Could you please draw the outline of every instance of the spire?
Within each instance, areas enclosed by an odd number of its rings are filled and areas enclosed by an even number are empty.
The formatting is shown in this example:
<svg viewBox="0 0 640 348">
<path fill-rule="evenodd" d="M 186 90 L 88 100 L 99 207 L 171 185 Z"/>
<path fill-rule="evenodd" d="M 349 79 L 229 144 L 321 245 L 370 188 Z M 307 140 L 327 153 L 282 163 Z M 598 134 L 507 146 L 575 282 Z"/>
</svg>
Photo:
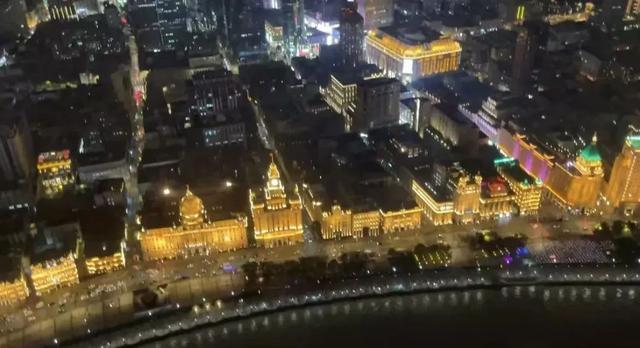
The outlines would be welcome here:
<svg viewBox="0 0 640 348">
<path fill-rule="evenodd" d="M 597 135 L 597 131 L 595 132 L 594 133 L 592 137 L 592 144 L 596 144 L 598 140 Z"/>
<path fill-rule="evenodd" d="M 185 197 L 192 196 L 193 194 L 190 190 L 189 186 L 187 183 L 186 188 Z"/>
<path fill-rule="evenodd" d="M 271 162 L 268 169 L 268 179 L 278 179 L 280 178 L 280 174 L 274 159 L 273 153 L 271 153 Z"/>
</svg>

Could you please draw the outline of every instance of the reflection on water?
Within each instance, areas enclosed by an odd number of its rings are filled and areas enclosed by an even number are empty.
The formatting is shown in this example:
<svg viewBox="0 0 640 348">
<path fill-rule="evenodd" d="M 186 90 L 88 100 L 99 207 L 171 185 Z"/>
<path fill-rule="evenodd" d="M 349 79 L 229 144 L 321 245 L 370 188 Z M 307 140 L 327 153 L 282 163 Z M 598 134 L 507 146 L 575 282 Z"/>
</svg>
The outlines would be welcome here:
<svg viewBox="0 0 640 348">
<path fill-rule="evenodd" d="M 636 294 L 638 287 L 630 286 L 564 286 L 554 287 L 532 286 L 516 286 L 497 290 L 477 290 L 430 293 L 349 301 L 285 311 L 197 330 L 144 345 L 157 348 L 174 347 L 305 347 L 309 348 L 346 347 L 424 347 L 436 344 L 445 347 L 458 347 L 464 345 L 479 347 L 640 347 L 635 331 L 640 314 L 640 309 Z"/>
</svg>

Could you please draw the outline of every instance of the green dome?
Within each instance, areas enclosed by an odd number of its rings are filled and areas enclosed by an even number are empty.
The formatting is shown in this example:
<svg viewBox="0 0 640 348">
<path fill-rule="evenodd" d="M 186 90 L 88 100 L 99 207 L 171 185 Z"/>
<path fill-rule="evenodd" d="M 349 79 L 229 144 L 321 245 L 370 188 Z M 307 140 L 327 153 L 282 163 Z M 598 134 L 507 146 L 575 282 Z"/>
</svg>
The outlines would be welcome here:
<svg viewBox="0 0 640 348">
<path fill-rule="evenodd" d="M 598 162 L 602 160 L 602 159 L 598 150 L 595 144 L 596 143 L 592 143 L 587 146 L 581 151 L 580 156 L 582 159 L 588 162 Z"/>
</svg>

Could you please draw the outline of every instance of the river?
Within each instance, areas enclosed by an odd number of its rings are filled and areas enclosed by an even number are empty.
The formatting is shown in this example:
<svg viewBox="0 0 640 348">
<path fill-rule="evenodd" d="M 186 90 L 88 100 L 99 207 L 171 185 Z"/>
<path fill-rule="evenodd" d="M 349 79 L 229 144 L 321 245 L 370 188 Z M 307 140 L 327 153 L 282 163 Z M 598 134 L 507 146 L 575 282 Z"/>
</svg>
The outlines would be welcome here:
<svg viewBox="0 0 640 348">
<path fill-rule="evenodd" d="M 553 347 L 640 347 L 640 335 L 636 331 L 640 317 L 639 286 L 516 286 L 493 290 L 446 291 L 345 301 L 273 313 L 199 329 L 147 344 L 143 347 L 205 347 L 228 348 L 271 347 L 286 348 L 290 347 L 321 348 L 346 347 L 354 348 L 389 347 L 520 347 L 524 348 Z"/>
</svg>

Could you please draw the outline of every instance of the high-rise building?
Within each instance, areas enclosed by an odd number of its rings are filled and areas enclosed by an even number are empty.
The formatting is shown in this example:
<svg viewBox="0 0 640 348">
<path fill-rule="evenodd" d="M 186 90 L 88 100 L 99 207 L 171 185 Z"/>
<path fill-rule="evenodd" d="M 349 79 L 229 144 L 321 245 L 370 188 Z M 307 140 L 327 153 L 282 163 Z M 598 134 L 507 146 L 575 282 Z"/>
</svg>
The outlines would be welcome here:
<svg viewBox="0 0 640 348">
<path fill-rule="evenodd" d="M 352 118 L 347 117 L 346 120 L 345 128 L 354 131 L 362 131 L 370 129 L 399 123 L 399 108 L 400 82 L 396 79 L 383 77 L 383 78 L 368 79 L 360 82 L 357 87 L 357 94 L 355 102 L 355 108 Z"/>
<path fill-rule="evenodd" d="M 518 28 L 518 34 L 513 58 L 512 75 L 512 91 L 517 94 L 520 94 L 525 88 L 530 79 L 534 61 L 536 44 L 535 41 L 535 36 L 531 30 L 526 28 Z"/>
<path fill-rule="evenodd" d="M 33 173 L 33 169 L 34 157 L 32 145 L 31 134 L 26 119 L 23 114 L 14 112 L 11 105 L 4 105 L 0 110 L 3 115 L 0 119 L 0 181 L 7 182 L 15 182 L 27 179 L 31 177 Z M 11 104 L 15 103 L 14 98 L 9 98 L 2 101 Z"/>
<path fill-rule="evenodd" d="M 250 190 L 249 194 L 254 226 L 254 234 L 256 242 L 258 246 L 270 247 L 299 243 L 303 242 L 302 215 L 302 206 L 300 197 L 297 188 L 292 192 L 288 193 L 284 186 L 280 177 L 280 173 L 273 159 L 267 170 L 267 180 L 264 188 L 257 190 Z"/>
<path fill-rule="evenodd" d="M 606 187 L 604 195 L 609 204 L 615 208 L 628 204 L 636 204 L 640 203 L 640 136 L 636 135 L 631 135 L 626 138 L 622 150 L 614 162 L 610 178 Z"/>
<path fill-rule="evenodd" d="M 363 16 L 365 30 L 373 30 L 382 27 L 391 25 L 393 22 L 394 0 L 358 0 L 358 12 Z"/>
<path fill-rule="evenodd" d="M 304 21 L 304 0 L 282 0 L 283 25 L 284 43 L 289 57 L 297 56 L 304 43 L 305 34 Z"/>
<path fill-rule="evenodd" d="M 340 18 L 340 42 L 339 42 L 341 53 L 342 63 L 346 66 L 354 66 L 363 60 L 364 40 L 364 24 L 362 16 L 357 11 L 354 5 L 347 5 L 342 8 Z"/>
</svg>

